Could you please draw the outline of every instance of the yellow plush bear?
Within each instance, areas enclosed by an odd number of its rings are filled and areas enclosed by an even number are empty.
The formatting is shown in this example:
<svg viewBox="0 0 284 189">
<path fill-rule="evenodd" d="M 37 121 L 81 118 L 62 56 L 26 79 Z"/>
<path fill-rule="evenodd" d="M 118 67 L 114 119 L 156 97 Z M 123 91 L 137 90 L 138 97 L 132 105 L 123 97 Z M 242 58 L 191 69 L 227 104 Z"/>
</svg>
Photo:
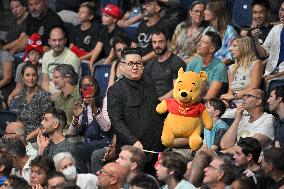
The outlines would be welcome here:
<svg viewBox="0 0 284 189">
<path fill-rule="evenodd" d="M 167 117 L 164 122 L 164 125 L 161 139 L 164 146 L 169 147 L 173 145 L 175 138 L 188 138 L 190 148 L 194 151 L 198 150 L 202 144 L 202 139 L 200 136 L 202 129 L 202 120 L 204 125 L 208 130 L 212 130 L 212 119 L 206 109 L 204 104 L 200 102 L 203 85 L 207 78 L 207 73 L 201 70 L 200 74 L 193 72 L 184 72 L 182 68 L 180 68 L 178 73 L 178 77 L 175 83 L 173 91 L 173 97 L 163 101 L 156 106 L 156 111 L 161 114 L 169 111 Z"/>
</svg>

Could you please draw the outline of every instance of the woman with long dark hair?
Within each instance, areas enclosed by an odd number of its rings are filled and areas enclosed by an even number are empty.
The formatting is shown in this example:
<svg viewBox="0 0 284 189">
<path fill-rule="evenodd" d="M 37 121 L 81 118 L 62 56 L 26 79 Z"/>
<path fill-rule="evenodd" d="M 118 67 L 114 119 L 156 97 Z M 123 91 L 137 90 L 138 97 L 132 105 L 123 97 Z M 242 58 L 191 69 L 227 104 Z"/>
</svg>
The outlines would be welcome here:
<svg viewBox="0 0 284 189">
<path fill-rule="evenodd" d="M 35 138 L 40 130 L 41 124 L 41 116 L 48 110 L 53 109 L 53 104 L 50 98 L 50 94 L 42 89 L 37 84 L 38 76 L 37 69 L 38 69 L 36 65 L 28 63 L 23 66 L 21 73 L 22 79 L 22 83 L 23 87 L 19 93 L 17 101 L 18 103 L 18 107 L 17 116 L 18 120 L 24 123 L 26 127 L 25 128 L 27 135 L 27 141 Z"/>
</svg>

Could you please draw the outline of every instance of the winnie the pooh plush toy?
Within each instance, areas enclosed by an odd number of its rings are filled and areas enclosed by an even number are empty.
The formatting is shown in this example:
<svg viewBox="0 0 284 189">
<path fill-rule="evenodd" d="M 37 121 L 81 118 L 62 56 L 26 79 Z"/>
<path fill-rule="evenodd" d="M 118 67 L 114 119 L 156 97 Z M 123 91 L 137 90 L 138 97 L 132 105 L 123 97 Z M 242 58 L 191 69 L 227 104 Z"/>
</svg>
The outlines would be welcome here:
<svg viewBox="0 0 284 189">
<path fill-rule="evenodd" d="M 202 144 L 202 139 L 200 136 L 202 129 L 202 120 L 204 125 L 208 130 L 212 130 L 212 119 L 206 109 L 204 104 L 200 102 L 203 85 L 207 78 L 206 72 L 202 71 L 199 74 L 194 72 L 184 72 L 182 68 L 180 68 L 178 73 L 178 77 L 175 82 L 173 92 L 173 97 L 163 101 L 156 106 L 156 111 L 161 114 L 169 111 L 166 120 L 165 118 L 161 139 L 164 146 L 169 147 L 173 145 L 175 138 L 188 138 L 190 148 L 194 151 L 198 150 Z"/>
</svg>

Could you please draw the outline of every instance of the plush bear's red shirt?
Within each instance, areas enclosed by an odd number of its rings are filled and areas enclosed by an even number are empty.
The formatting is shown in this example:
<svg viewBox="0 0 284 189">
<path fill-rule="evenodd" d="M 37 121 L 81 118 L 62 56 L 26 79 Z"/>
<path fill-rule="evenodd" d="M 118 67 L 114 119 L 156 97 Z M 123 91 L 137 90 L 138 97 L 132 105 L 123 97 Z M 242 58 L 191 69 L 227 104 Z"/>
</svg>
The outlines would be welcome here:
<svg viewBox="0 0 284 189">
<path fill-rule="evenodd" d="M 168 107 L 168 111 L 173 114 L 186 117 L 195 117 L 193 118 L 199 117 L 199 116 L 204 110 L 205 109 L 205 105 L 202 103 L 197 103 L 187 107 L 188 106 L 183 106 L 178 103 L 174 98 L 168 98 L 170 99 L 166 99 L 167 107 Z"/>
</svg>

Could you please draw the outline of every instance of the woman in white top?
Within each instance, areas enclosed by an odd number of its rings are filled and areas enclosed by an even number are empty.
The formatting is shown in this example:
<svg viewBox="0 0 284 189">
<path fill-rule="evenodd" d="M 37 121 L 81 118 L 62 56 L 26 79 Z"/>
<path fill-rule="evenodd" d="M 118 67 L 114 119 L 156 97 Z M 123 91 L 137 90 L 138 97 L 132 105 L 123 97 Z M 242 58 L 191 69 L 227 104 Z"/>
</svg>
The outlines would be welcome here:
<svg viewBox="0 0 284 189">
<path fill-rule="evenodd" d="M 76 170 L 75 164 L 75 160 L 73 156 L 68 152 L 62 152 L 57 154 L 56 154 L 53 159 L 54 161 L 55 167 L 57 171 L 62 173 L 65 176 L 66 180 L 75 182 L 81 189 L 94 189 L 96 188 L 97 176 L 93 174 L 78 174 Z"/>
<path fill-rule="evenodd" d="M 230 118 L 234 117 L 235 109 L 237 105 L 243 103 L 243 95 L 246 94 L 249 89 L 255 88 L 259 88 L 261 84 L 262 74 L 262 67 L 260 62 L 257 58 L 254 51 L 253 42 L 251 38 L 247 36 L 247 37 L 238 38 L 234 40 L 230 48 L 230 50 L 235 60 L 235 63 L 229 67 L 228 74 L 229 88 L 228 93 L 221 95 L 221 99 L 226 103 L 227 107 L 229 107 L 223 116 L 225 118 Z"/>
</svg>

